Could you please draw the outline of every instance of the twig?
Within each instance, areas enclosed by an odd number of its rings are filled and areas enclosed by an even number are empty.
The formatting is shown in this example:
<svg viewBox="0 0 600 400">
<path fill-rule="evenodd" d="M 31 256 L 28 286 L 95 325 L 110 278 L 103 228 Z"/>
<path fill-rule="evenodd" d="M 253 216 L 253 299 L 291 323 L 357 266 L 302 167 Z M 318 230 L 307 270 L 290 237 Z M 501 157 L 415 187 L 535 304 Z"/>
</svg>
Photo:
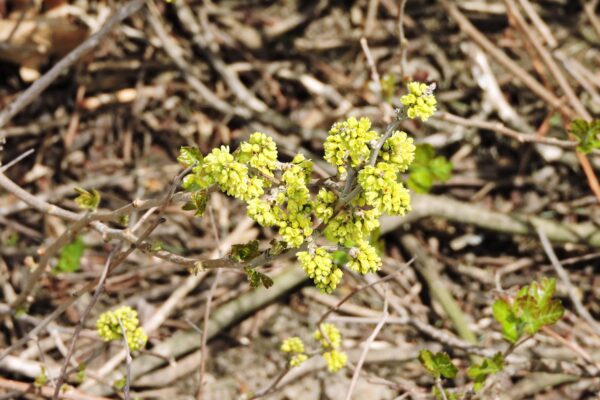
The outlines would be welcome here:
<svg viewBox="0 0 600 400">
<path fill-rule="evenodd" d="M 263 397 L 272 393 L 279 388 L 276 387 L 286 375 L 290 372 L 291 368 L 288 363 L 285 367 L 273 381 L 269 385 L 255 393 L 249 400 L 254 400 Z"/>
<path fill-rule="evenodd" d="M 582 0 L 583 4 L 583 8 L 585 13 L 590 20 L 595 30 L 598 37 L 600 38 L 600 20 L 597 15 L 595 10 L 598 4 L 598 0 L 592 0 L 588 1 L 586 0 Z"/>
<path fill-rule="evenodd" d="M 594 319 L 586 308 L 585 308 L 572 285 L 568 274 L 561 264 L 552 247 L 543 229 L 536 227 L 537 232 L 544 250 L 556 272 L 566 288 L 570 298 L 574 305 L 578 315 L 587 321 L 597 334 L 600 335 L 600 324 L 596 321 Z"/>
<path fill-rule="evenodd" d="M 395 278 L 397 273 L 401 272 L 401 269 L 399 269 L 394 273 L 390 274 L 378 279 L 371 283 L 366 284 L 354 289 L 337 303 L 335 306 L 331 307 L 322 315 L 317 323 L 317 326 L 320 326 L 327 318 L 330 314 L 340 309 L 341 306 L 351 298 L 358 293 L 362 291 L 393 279 L 391 278 Z M 403 267 L 408 267 L 414 262 L 415 258 L 411 258 Z"/>
<path fill-rule="evenodd" d="M 436 386 L 443 400 L 448 400 L 440 378 L 439 376 L 435 381 Z"/>
<path fill-rule="evenodd" d="M 18 391 L 21 393 L 36 393 L 37 389 L 33 384 L 11 380 L 0 377 L 0 388 Z M 105 397 L 100 397 L 89 395 L 73 389 L 71 389 L 61 393 L 61 397 L 64 399 L 77 400 L 111 400 Z M 52 396 L 53 388 L 46 386 L 39 389 L 42 395 L 46 397 Z"/>
<path fill-rule="evenodd" d="M 208 351 L 207 347 L 208 335 L 208 327 L 210 316 L 213 297 L 217 286 L 221 271 L 218 269 L 208 293 L 206 302 L 205 309 L 202 333 L 201 348 L 201 359 L 199 371 L 199 379 L 197 395 L 197 400 L 202 400 L 203 396 L 203 381 L 205 373 L 207 355 Z M 219 253 L 221 248 L 221 243 L 212 207 L 209 207 L 209 212 L 210 220 L 214 235 L 218 245 Z"/>
<path fill-rule="evenodd" d="M 399 42 L 400 54 L 401 76 L 402 78 L 406 77 L 407 71 L 407 54 L 408 42 L 405 36 L 404 29 L 404 23 L 405 7 L 408 0 L 399 0 L 398 12 L 398 16 L 397 21 Z"/>
<path fill-rule="evenodd" d="M 388 300 L 386 295 L 384 299 L 383 315 L 371 334 L 367 340 L 365 341 L 363 350 L 359 359 L 356 365 L 350 385 L 346 396 L 346 400 L 351 400 L 352 394 L 358 381 L 362 367 L 364 363 L 370 347 L 380 331 L 385 324 L 389 316 L 388 309 Z"/>
<path fill-rule="evenodd" d="M 89 302 L 81 316 L 79 323 L 75 328 L 67 354 L 64 360 L 55 386 L 55 390 L 53 395 L 53 399 L 57 399 L 59 395 L 61 386 L 66 377 L 66 372 L 80 334 L 85 325 L 88 316 L 99 298 L 100 294 L 104 291 L 104 287 L 107 276 L 112 263 L 112 261 L 118 250 L 118 245 L 110 253 L 107 259 L 93 297 Z"/>
<path fill-rule="evenodd" d="M 117 316 L 118 321 L 122 332 L 124 345 L 125 345 L 126 356 L 125 361 L 126 359 L 126 382 L 124 388 L 124 396 L 125 400 L 130 400 L 131 371 L 131 367 L 132 359 L 129 345 L 127 339 L 127 333 L 119 316 Z"/>
<path fill-rule="evenodd" d="M 507 127 L 503 124 L 498 122 L 491 122 L 474 119 L 468 119 L 457 116 L 447 112 L 438 112 L 433 118 L 464 126 L 494 131 L 501 134 L 514 139 L 521 143 L 541 143 L 569 149 L 575 149 L 578 144 L 576 141 L 564 140 L 541 136 L 531 133 L 525 133 L 517 131 Z M 596 153 L 600 155 L 600 152 Z"/>
<path fill-rule="evenodd" d="M 34 152 L 34 149 L 29 149 L 17 157 L 1 167 L 0 168 L 0 172 L 3 173 L 14 165 L 21 161 L 23 159 L 30 155 L 30 154 Z"/>
<path fill-rule="evenodd" d="M 364 54 L 365 54 L 368 63 L 371 71 L 371 79 L 375 87 L 375 91 L 376 91 L 378 95 L 381 95 L 381 79 L 377 70 L 377 68 L 371 52 L 370 51 L 366 38 L 362 37 L 360 40 L 360 44 Z"/>
<path fill-rule="evenodd" d="M 144 0 L 131 0 L 113 14 L 99 31 L 92 35 L 58 62 L 54 66 L 20 95 L 0 113 L 0 128 L 2 128 L 17 114 L 38 97 L 51 83 L 55 81 L 62 72 L 69 67 L 90 50 L 99 45 L 102 39 L 116 26 L 124 20 L 140 10 L 144 3 Z M 0 139 L 4 139 L 3 135 Z"/>
<path fill-rule="evenodd" d="M 590 121 L 592 118 L 575 93 L 568 81 L 551 55 L 537 38 L 521 14 L 514 0 L 504 0 L 507 8 L 525 34 L 525 35 L 531 43 L 561 87 L 573 108 L 580 117 Z"/>
<path fill-rule="evenodd" d="M 441 3 L 451 16 L 458 24 L 462 30 L 466 33 L 482 48 L 487 52 L 499 63 L 534 92 L 538 96 L 549 104 L 553 108 L 561 110 L 565 115 L 572 116 L 573 112 L 571 109 L 564 105 L 562 101 L 540 83 L 530 74 L 511 59 L 502 51 L 481 33 L 464 15 L 458 8 L 455 2 L 444 0 L 440 0 Z"/>
</svg>

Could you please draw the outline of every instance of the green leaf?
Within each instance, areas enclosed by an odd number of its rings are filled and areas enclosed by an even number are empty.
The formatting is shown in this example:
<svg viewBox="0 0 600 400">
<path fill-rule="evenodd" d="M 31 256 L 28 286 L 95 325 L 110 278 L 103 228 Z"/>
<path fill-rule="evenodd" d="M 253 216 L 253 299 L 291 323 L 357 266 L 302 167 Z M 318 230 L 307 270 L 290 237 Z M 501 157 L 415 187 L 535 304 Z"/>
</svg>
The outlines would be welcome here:
<svg viewBox="0 0 600 400">
<path fill-rule="evenodd" d="M 501 353 L 497 353 L 491 358 L 484 358 L 481 363 L 470 366 L 467 371 L 467 375 L 474 381 L 474 387 L 475 391 L 479 391 L 482 388 L 485 381 L 490 375 L 500 372 L 504 366 L 504 358 Z"/>
<path fill-rule="evenodd" d="M 184 211 L 185 210 L 191 211 L 191 210 L 195 211 L 194 215 L 199 217 L 203 216 L 206 209 L 207 204 L 209 196 L 207 190 L 200 190 L 196 192 L 194 192 L 191 196 L 190 200 L 182 207 Z"/>
<path fill-rule="evenodd" d="M 408 187 L 417 193 L 427 193 L 431 188 L 433 184 L 433 177 L 430 171 L 427 167 L 415 167 L 411 169 L 407 183 Z"/>
<path fill-rule="evenodd" d="M 441 376 L 451 379 L 455 377 L 458 371 L 457 367 L 452 363 L 448 354 L 444 352 L 433 353 L 426 349 L 422 349 L 419 354 L 419 360 L 424 367 L 433 377 L 438 378 Z"/>
<path fill-rule="evenodd" d="M 520 289 L 512 305 L 503 300 L 498 300 L 493 306 L 494 316 L 502 326 L 505 339 L 515 344 L 524 332 L 532 336 L 539 331 L 542 327 L 556 323 L 564 315 L 564 308 L 560 300 L 553 298 L 556 287 L 556 280 L 544 278 L 540 283 L 534 281 L 530 284 Z"/>
<path fill-rule="evenodd" d="M 80 267 L 80 261 L 85 249 L 85 244 L 83 240 L 79 237 L 71 243 L 64 246 L 61 251 L 59 257 L 58 263 L 53 272 L 60 273 L 70 273 L 78 271 Z"/>
<path fill-rule="evenodd" d="M 580 119 L 575 119 L 570 123 L 569 128 L 572 134 L 577 138 L 579 143 L 576 149 L 585 154 L 591 152 L 592 150 L 600 148 L 600 140 L 598 140 L 598 136 L 600 133 L 600 120 L 594 120 L 590 122 Z"/>
<path fill-rule="evenodd" d="M 200 151 L 197 147 L 192 147 L 184 146 L 180 148 L 180 154 L 177 159 L 179 163 L 180 163 L 186 167 L 189 167 L 195 164 L 199 164 L 203 162 L 203 157 Z"/>
<path fill-rule="evenodd" d="M 453 165 L 443 156 L 436 156 L 434 148 L 428 144 L 421 144 L 416 147 L 414 160 L 410 167 L 410 171 L 407 184 L 411 189 L 417 193 L 425 193 L 429 192 L 434 183 L 447 181 L 452 176 Z"/>
<path fill-rule="evenodd" d="M 197 176 L 193 173 L 184 177 L 181 185 L 183 189 L 189 192 L 192 192 L 200 190 L 201 188 L 198 182 Z"/>
<path fill-rule="evenodd" d="M 503 333 L 503 337 L 509 342 L 514 343 L 518 340 L 521 335 L 519 326 L 521 321 L 517 318 L 514 314 L 510 305 L 506 301 L 502 300 L 497 300 L 493 306 L 493 314 L 495 319 L 501 324 Z"/>
<path fill-rule="evenodd" d="M 443 156 L 438 156 L 431 161 L 429 165 L 429 169 L 436 180 L 443 182 L 447 181 L 452 176 L 453 165 Z"/>
<path fill-rule="evenodd" d="M 253 268 L 247 267 L 244 269 L 246 273 L 251 287 L 256 288 L 261 285 L 267 289 L 273 285 L 273 280 L 267 275 L 258 271 Z"/>
<path fill-rule="evenodd" d="M 420 144 L 416 146 L 415 152 L 415 156 L 412 165 L 417 166 L 427 166 L 430 162 L 435 156 L 435 149 L 429 144 Z"/>
<path fill-rule="evenodd" d="M 230 257 L 233 260 L 239 262 L 243 262 L 251 260 L 256 257 L 260 254 L 259 249 L 259 243 L 256 239 L 245 244 L 237 244 L 232 246 Z"/>
<path fill-rule="evenodd" d="M 74 200 L 81 209 L 86 209 L 92 211 L 96 210 L 101 200 L 101 197 L 98 191 L 94 189 L 90 192 L 82 188 L 75 188 L 75 191 L 80 194 Z"/>
<path fill-rule="evenodd" d="M 341 266 L 345 265 L 349 260 L 350 259 L 348 253 L 344 251 L 340 250 L 337 250 L 331 253 L 331 254 L 333 261 L 336 265 Z"/>
</svg>

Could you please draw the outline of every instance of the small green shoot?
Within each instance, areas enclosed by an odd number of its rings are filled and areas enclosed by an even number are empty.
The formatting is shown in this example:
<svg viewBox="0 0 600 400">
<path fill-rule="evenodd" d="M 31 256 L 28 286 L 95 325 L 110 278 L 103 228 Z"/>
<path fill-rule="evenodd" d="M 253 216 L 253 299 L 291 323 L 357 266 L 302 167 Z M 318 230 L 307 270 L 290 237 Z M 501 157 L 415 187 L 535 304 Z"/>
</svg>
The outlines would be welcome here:
<svg viewBox="0 0 600 400">
<path fill-rule="evenodd" d="M 580 119 L 575 119 L 569 124 L 570 132 L 577 138 L 578 142 L 577 150 L 585 154 L 587 154 L 596 149 L 600 149 L 600 140 L 597 138 L 600 133 L 600 120 L 594 120 L 590 122 Z"/>
<path fill-rule="evenodd" d="M 96 210 L 101 200 L 100 193 L 94 189 L 90 192 L 85 189 L 81 188 L 75 188 L 75 191 L 80 195 L 74 199 L 75 201 L 80 208 L 85 210 L 94 211 Z"/>
<path fill-rule="evenodd" d="M 232 246 L 230 257 L 233 261 L 242 262 L 248 261 L 253 259 L 257 257 L 260 253 L 259 248 L 259 243 L 256 239 L 245 244 L 237 244 Z"/>
<path fill-rule="evenodd" d="M 441 377 L 451 379 L 455 377 L 458 371 L 457 367 L 452 362 L 448 354 L 444 352 L 433 353 L 426 349 L 421 349 L 418 359 L 430 375 L 437 379 Z"/>
<path fill-rule="evenodd" d="M 555 294 L 556 284 L 555 279 L 550 279 L 544 278 L 540 283 L 534 282 L 530 285 L 523 287 L 518 293 L 512 304 L 505 300 L 501 299 L 496 301 L 493 306 L 493 314 L 496 320 L 501 324 L 504 338 L 514 345 L 524 334 L 533 335 L 539 331 L 542 327 L 556 323 L 564 313 L 564 308 L 560 300 L 551 298 Z"/>
<path fill-rule="evenodd" d="M 504 356 L 500 353 L 496 353 L 493 357 L 489 358 L 484 358 L 481 363 L 470 366 L 467 371 L 467 375 L 474 381 L 474 389 L 476 392 L 482 389 L 487 378 L 491 375 L 495 374 L 503 370 L 504 364 Z"/>
</svg>

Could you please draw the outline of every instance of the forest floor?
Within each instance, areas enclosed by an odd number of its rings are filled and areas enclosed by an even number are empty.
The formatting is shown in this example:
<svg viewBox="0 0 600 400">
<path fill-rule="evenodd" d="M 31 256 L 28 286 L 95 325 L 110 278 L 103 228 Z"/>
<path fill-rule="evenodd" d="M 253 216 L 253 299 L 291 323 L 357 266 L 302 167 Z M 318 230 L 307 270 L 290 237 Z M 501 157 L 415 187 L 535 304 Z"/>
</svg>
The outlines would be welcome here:
<svg viewBox="0 0 600 400">
<path fill-rule="evenodd" d="M 570 128 L 573 120 L 591 121 L 600 114 L 600 23 L 598 1 L 542 0 L 408 0 L 401 0 L 171 1 L 60 1 L 38 2 L 0 0 L 0 138 L 5 137 L 0 179 L 0 398 L 51 398 L 59 378 L 69 385 L 63 396 L 78 399 L 124 398 L 127 366 L 123 343 L 101 341 L 94 326 L 99 314 L 123 304 L 135 308 L 150 338 L 145 350 L 134 353 L 130 381 L 132 399 L 236 399 L 258 393 L 269 399 L 345 399 L 363 355 L 352 399 L 432 398 L 436 381 L 418 361 L 419 351 L 446 352 L 460 371 L 456 377 L 440 381 L 450 398 L 549 399 L 593 399 L 600 392 L 600 187 L 597 177 L 600 143 L 594 135 L 587 137 L 591 150 L 580 147 Z M 382 217 L 379 241 L 384 265 L 379 273 L 364 276 L 348 273 L 333 294 L 319 293 L 293 258 L 280 258 L 259 270 L 275 280 L 272 288 L 251 288 L 243 271 L 228 269 L 195 270 L 187 260 L 225 258 L 233 245 L 258 240 L 260 249 L 266 249 L 278 233 L 247 218 L 244 204 L 221 193 L 212 193 L 204 217 L 182 209 L 181 194 L 165 197 L 184 168 L 177 162 L 180 146 L 197 146 L 204 155 L 222 144 L 235 148 L 255 130 L 273 136 L 283 160 L 300 153 L 315 161 L 315 169 L 326 175 L 335 171 L 323 159 L 323 143 L 332 124 L 352 116 L 369 117 L 379 132 L 389 123 L 410 79 L 436 84 L 438 112 L 426 122 L 408 121 L 401 126 L 423 150 L 452 165 L 452 174 L 439 179 L 409 174 L 424 193 L 412 193 L 412 211 L 402 217 Z M 544 278 L 556 278 L 556 294 L 566 309 L 562 318 L 513 349 L 502 372 L 489 377 L 483 394 L 474 394 L 466 370 L 477 357 L 506 351 L 509 346 L 491 312 L 495 300 L 513 298 L 519 288 Z M 351 365 L 332 375 L 316 356 L 285 374 L 286 356 L 278 349 L 287 336 L 299 336 L 309 344 L 317 322 L 330 310 L 327 320 L 339 326 Z M 53 65 L 109 22 L 115 9 L 130 12 L 82 56 L 47 82 L 49 86 L 27 96 L 24 90 L 45 78 Z M 97 214 L 79 214 L 76 188 L 98 191 L 102 199 Z M 60 372 L 74 336 L 78 337 L 66 374 Z M 118 242 L 129 254 L 111 268 Z M 135 245 L 124 245 L 127 233 L 144 239 Z M 91 222 L 99 212 L 113 215 L 109 220 Z M 12 113 L 8 105 L 26 99 L 27 103 Z M 97 281 L 107 267 L 110 273 L 102 286 Z M 116 218 L 114 210 L 133 204 Z"/>
</svg>

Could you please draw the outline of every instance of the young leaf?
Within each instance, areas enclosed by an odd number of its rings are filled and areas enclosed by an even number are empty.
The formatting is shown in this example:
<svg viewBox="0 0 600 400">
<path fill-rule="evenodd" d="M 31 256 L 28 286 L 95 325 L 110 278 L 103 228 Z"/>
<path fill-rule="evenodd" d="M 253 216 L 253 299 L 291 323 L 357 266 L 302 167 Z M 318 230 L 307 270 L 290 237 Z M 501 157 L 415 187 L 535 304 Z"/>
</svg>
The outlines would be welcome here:
<svg viewBox="0 0 600 400">
<path fill-rule="evenodd" d="M 82 188 L 75 188 L 75 191 L 80 194 L 74 200 L 81 209 L 86 209 L 92 211 L 96 210 L 101 200 L 101 197 L 98 191 L 94 189 L 90 192 Z"/>
<path fill-rule="evenodd" d="M 55 269 L 55 272 L 59 273 L 63 272 L 67 273 L 74 272 L 78 271 L 80 267 L 80 261 L 85 249 L 85 244 L 79 236 L 76 240 L 71 243 L 64 246 L 61 251 L 59 257 L 58 263 Z"/>
<path fill-rule="evenodd" d="M 201 188 L 198 182 L 198 178 L 197 178 L 196 174 L 192 173 L 184 177 L 181 185 L 183 189 L 189 192 L 198 191 L 196 190 L 202 189 Z"/>
<path fill-rule="evenodd" d="M 418 193 L 425 193 L 429 192 L 432 186 L 436 181 L 443 182 L 447 180 L 451 177 L 453 166 L 444 156 L 435 156 L 435 150 L 430 144 L 421 144 L 416 147 L 414 160 L 410 167 L 409 177 L 407 183 L 410 189 Z"/>
<path fill-rule="evenodd" d="M 498 300 L 493 306 L 494 316 L 502 326 L 505 339 L 515 344 L 524 332 L 530 335 L 536 334 L 543 326 L 554 324 L 561 318 L 564 313 L 564 308 L 560 300 L 551 298 L 554 294 L 556 284 L 554 279 L 543 279 L 540 283 L 534 282 L 520 289 L 512 305 L 503 300 Z"/>
<path fill-rule="evenodd" d="M 455 377 L 458 371 L 457 367 L 452 363 L 448 354 L 444 352 L 433 353 L 428 350 L 424 349 L 419 352 L 419 360 L 424 367 L 434 378 L 438 378 L 441 376 L 451 379 Z"/>
<path fill-rule="evenodd" d="M 192 147 L 184 146 L 180 148 L 180 154 L 177 159 L 179 163 L 180 163 L 186 167 L 189 167 L 193 165 L 202 163 L 203 157 L 201 153 L 197 147 Z"/>
<path fill-rule="evenodd" d="M 520 331 L 520 321 L 514 314 L 510 305 L 503 300 L 497 300 L 493 306 L 493 317 L 502 325 L 503 336 L 508 342 L 515 343 L 519 339 L 522 333 Z"/>
<path fill-rule="evenodd" d="M 600 148 L 600 140 L 598 140 L 598 136 L 600 133 L 600 120 L 594 120 L 590 122 L 580 119 L 576 119 L 571 122 L 569 127 L 572 134 L 577 138 L 579 143 L 576 149 L 585 154 L 591 152 L 592 150 Z"/>
<path fill-rule="evenodd" d="M 411 168 L 407 184 L 410 189 L 417 193 L 427 193 L 431 188 L 433 184 L 433 177 L 430 171 L 427 167 L 415 167 Z"/>
<path fill-rule="evenodd" d="M 201 190 L 194 192 L 191 196 L 190 201 L 185 204 L 182 208 L 185 210 L 191 211 L 191 210 L 195 211 L 194 215 L 199 217 L 203 215 L 205 211 L 208 200 L 208 194 L 206 190 Z"/>
<path fill-rule="evenodd" d="M 452 163 L 447 160 L 444 156 L 438 156 L 431 161 L 429 165 L 432 175 L 439 181 L 444 182 L 451 178 L 453 167 Z"/>
<path fill-rule="evenodd" d="M 230 258 L 235 261 L 242 262 L 251 260 L 256 257 L 260 254 L 259 249 L 259 244 L 257 240 L 253 240 L 245 244 L 239 244 L 233 245 L 231 251 Z"/>
<path fill-rule="evenodd" d="M 337 250 L 331 253 L 331 254 L 333 261 L 336 265 L 341 266 L 345 265 L 350 259 L 348 253 L 344 251 L 340 250 Z"/>
<path fill-rule="evenodd" d="M 504 358 L 501 353 L 498 353 L 491 358 L 484 358 L 480 364 L 475 364 L 469 367 L 467 371 L 467 375 L 474 381 L 474 387 L 475 391 L 479 391 L 483 386 L 484 383 L 488 376 L 499 372 L 503 369 L 504 365 Z"/>
<path fill-rule="evenodd" d="M 246 273 L 251 287 L 256 288 L 261 285 L 267 289 L 273 285 L 273 280 L 269 276 L 265 274 L 260 272 L 253 268 L 247 267 L 244 269 Z"/>
</svg>

